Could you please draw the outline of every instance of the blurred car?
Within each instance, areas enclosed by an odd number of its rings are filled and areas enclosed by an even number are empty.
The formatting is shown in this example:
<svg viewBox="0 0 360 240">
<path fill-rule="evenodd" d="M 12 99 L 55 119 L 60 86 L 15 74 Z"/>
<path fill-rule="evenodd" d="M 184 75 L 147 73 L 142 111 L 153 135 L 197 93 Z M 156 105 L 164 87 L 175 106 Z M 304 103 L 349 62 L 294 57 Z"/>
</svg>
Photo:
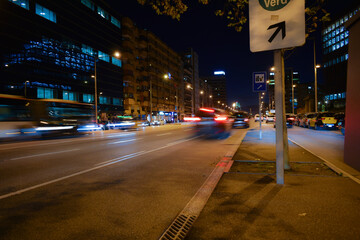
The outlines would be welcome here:
<svg viewBox="0 0 360 240">
<path fill-rule="evenodd" d="M 246 128 L 250 127 L 249 126 L 249 118 L 250 118 L 248 113 L 243 111 L 239 111 L 241 112 L 233 113 L 232 117 L 234 121 L 233 124 L 233 128 L 241 127 Z"/>
<path fill-rule="evenodd" d="M 102 122 L 103 128 L 104 130 L 119 129 L 123 130 L 136 129 L 137 126 L 136 125 L 135 121 L 132 116 L 119 116 L 116 120 L 112 121 L 104 121 Z"/>
<path fill-rule="evenodd" d="M 337 127 L 337 121 L 334 116 L 336 114 L 329 112 L 321 112 L 323 113 L 318 113 L 314 115 L 314 117 L 310 119 L 309 124 L 309 128 L 314 128 L 315 130 L 324 129 L 336 129 Z"/>
<path fill-rule="evenodd" d="M 305 114 L 301 113 L 298 113 L 295 118 L 295 120 L 294 125 L 299 126 L 301 126 L 302 122 L 302 120 Z"/>
<path fill-rule="evenodd" d="M 300 123 L 299 123 L 301 127 L 305 127 L 307 128 L 309 127 L 309 123 L 310 119 L 314 117 L 316 113 L 307 113 L 303 116 L 304 117 L 300 119 Z"/>
<path fill-rule="evenodd" d="M 343 135 L 345 135 L 345 114 L 343 113 L 337 113 L 339 114 L 335 114 L 335 116 L 334 116 L 337 121 L 337 125 L 336 123 L 338 129 L 340 130 Z"/>
<path fill-rule="evenodd" d="M 140 121 L 139 123 L 138 121 L 138 126 L 141 127 L 145 127 L 150 126 L 150 122 L 148 121 Z"/>
<path fill-rule="evenodd" d="M 269 114 L 266 118 L 266 123 L 273 122 L 275 121 L 275 115 L 273 114 Z"/>
<path fill-rule="evenodd" d="M 296 116 L 293 114 L 286 114 L 286 124 L 287 128 L 292 128 L 294 124 L 295 118 Z M 276 124 L 274 124 L 274 129 L 276 126 Z"/>
<path fill-rule="evenodd" d="M 195 134 L 199 136 L 203 136 L 213 138 L 218 138 L 222 139 L 230 136 L 231 127 L 232 129 L 233 120 L 224 110 L 215 108 L 200 108 L 198 112 L 197 112 L 195 116 L 184 117 L 184 121 L 191 122 L 195 123 L 194 128 Z"/>
<path fill-rule="evenodd" d="M 161 122 L 159 120 L 155 120 L 151 122 L 151 126 L 157 126 L 161 125 Z"/>
<path fill-rule="evenodd" d="M 255 122 L 259 121 L 260 117 L 259 114 L 255 114 L 255 118 L 254 116 Z M 263 121 L 263 114 L 261 117 L 261 121 Z"/>
</svg>

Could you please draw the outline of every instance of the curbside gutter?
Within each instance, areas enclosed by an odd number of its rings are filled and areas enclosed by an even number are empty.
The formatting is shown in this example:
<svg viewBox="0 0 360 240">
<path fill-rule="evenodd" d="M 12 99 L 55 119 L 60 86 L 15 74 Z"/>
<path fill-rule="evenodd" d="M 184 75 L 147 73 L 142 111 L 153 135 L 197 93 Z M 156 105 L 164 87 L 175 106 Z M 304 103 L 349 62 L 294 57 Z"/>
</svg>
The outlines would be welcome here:
<svg viewBox="0 0 360 240">
<path fill-rule="evenodd" d="M 243 140 L 247 132 L 246 130 L 240 134 L 236 134 L 230 137 L 226 141 L 225 145 L 232 145 L 228 151 L 217 164 L 214 169 L 196 193 L 183 209 L 164 232 L 158 240 L 171 240 L 175 239 L 179 240 L 184 239 L 192 226 L 202 211 L 215 188 L 224 173 L 229 171 L 233 163 L 232 159 Z"/>
</svg>

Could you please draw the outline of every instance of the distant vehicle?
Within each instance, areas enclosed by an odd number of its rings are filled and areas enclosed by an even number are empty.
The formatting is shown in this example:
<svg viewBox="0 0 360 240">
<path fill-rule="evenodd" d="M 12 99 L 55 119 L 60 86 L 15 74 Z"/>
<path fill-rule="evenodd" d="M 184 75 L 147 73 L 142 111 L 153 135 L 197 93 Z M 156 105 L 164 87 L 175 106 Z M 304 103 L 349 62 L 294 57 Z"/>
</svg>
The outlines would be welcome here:
<svg viewBox="0 0 360 240">
<path fill-rule="evenodd" d="M 287 128 L 292 128 L 294 124 L 295 118 L 296 116 L 293 114 L 286 114 L 286 124 Z M 276 124 L 274 124 L 274 129 L 276 126 Z"/>
<path fill-rule="evenodd" d="M 224 110 L 215 108 L 200 108 L 198 112 L 197 112 L 195 116 L 184 117 L 184 121 L 191 122 L 195 123 L 194 128 L 195 134 L 201 136 L 212 138 L 226 138 L 230 136 L 230 132 L 232 127 L 233 121 L 230 117 Z"/>
<path fill-rule="evenodd" d="M 259 114 L 255 114 L 255 118 L 254 116 L 255 122 L 259 121 L 260 117 L 259 118 Z M 261 121 L 263 121 L 263 114 L 261 117 Z"/>
<path fill-rule="evenodd" d="M 309 128 L 314 128 L 315 130 L 324 129 L 336 129 L 337 127 L 337 121 L 334 116 L 336 114 L 329 112 L 321 112 L 323 113 L 318 113 L 314 115 L 314 117 L 310 119 L 309 126 Z"/>
<path fill-rule="evenodd" d="M 248 113 L 243 111 L 238 112 L 234 113 L 233 113 L 232 117 L 234 120 L 233 124 L 233 128 L 243 127 L 244 128 L 248 128 L 249 126 L 249 118 L 250 118 Z"/>
<path fill-rule="evenodd" d="M 136 123 L 132 116 L 118 116 L 115 120 L 111 121 L 104 121 L 101 123 L 103 130 L 119 129 L 121 130 L 136 129 Z"/>
<path fill-rule="evenodd" d="M 275 115 L 271 114 L 269 114 L 266 118 L 266 123 L 273 122 L 275 121 Z"/>
</svg>

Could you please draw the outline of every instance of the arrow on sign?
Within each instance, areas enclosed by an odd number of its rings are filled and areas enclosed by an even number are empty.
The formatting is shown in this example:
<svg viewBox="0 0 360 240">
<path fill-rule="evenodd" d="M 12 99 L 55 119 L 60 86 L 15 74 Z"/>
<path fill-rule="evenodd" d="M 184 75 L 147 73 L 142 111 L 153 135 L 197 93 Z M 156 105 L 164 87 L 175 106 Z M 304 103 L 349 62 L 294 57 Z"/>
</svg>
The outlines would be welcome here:
<svg viewBox="0 0 360 240">
<path fill-rule="evenodd" d="M 263 85 L 259 85 L 257 89 L 260 89 L 262 86 Z"/>
<path fill-rule="evenodd" d="M 271 43 L 276 36 L 279 32 L 281 29 L 282 31 L 282 39 L 284 39 L 286 35 L 285 21 L 279 23 L 277 23 L 269 26 L 267 30 L 274 28 L 278 27 L 277 28 L 276 30 L 273 34 L 269 39 L 268 41 Z"/>
</svg>

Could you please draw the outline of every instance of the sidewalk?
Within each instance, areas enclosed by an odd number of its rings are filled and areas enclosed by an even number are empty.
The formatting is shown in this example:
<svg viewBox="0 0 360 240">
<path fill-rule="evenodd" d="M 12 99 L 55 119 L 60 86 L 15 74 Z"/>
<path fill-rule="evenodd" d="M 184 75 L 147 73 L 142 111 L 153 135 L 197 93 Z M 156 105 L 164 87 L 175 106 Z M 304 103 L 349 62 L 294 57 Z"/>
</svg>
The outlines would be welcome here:
<svg viewBox="0 0 360 240">
<path fill-rule="evenodd" d="M 229 172 L 224 174 L 218 184 L 200 215 L 195 222 L 185 239 L 288 239 L 360 239 L 360 185 L 350 179 L 338 175 L 326 166 L 323 161 L 293 143 L 289 142 L 291 170 L 285 172 L 285 183 L 282 187 L 276 184 L 275 165 L 275 132 L 269 127 L 263 129 L 263 139 L 259 141 L 259 133 L 257 129 L 250 129 L 233 158 L 234 162 Z"/>
</svg>

